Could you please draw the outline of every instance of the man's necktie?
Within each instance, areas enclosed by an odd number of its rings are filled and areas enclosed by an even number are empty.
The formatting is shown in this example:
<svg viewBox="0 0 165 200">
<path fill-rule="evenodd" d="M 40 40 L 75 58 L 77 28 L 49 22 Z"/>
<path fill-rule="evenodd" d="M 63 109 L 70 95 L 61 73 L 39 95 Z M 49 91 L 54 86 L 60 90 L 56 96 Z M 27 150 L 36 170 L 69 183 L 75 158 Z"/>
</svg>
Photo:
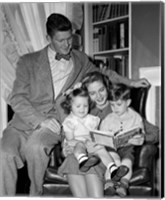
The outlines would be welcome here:
<svg viewBox="0 0 165 200">
<path fill-rule="evenodd" d="M 59 61 L 60 60 L 63 58 L 63 59 L 68 60 L 69 60 L 71 56 L 69 55 L 71 54 L 67 54 L 67 55 L 57 53 L 55 57 L 55 59 Z"/>
</svg>

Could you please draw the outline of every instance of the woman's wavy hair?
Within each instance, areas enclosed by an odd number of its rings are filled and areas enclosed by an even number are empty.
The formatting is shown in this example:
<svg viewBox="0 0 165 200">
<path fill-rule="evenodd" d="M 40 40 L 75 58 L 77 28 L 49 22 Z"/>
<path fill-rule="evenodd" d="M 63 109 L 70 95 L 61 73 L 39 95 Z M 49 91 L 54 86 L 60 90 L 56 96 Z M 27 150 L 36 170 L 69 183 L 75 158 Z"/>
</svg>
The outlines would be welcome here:
<svg viewBox="0 0 165 200">
<path fill-rule="evenodd" d="M 88 91 L 84 88 L 80 87 L 80 88 L 73 89 L 68 95 L 67 93 L 65 100 L 61 103 L 61 107 L 63 108 L 65 113 L 68 114 L 70 114 L 71 110 L 71 106 L 72 104 L 73 98 L 78 96 L 83 97 L 87 97 L 89 102 L 89 108 L 90 106 L 90 99 L 88 93 Z"/>
<path fill-rule="evenodd" d="M 112 86 L 112 82 L 110 81 L 108 77 L 100 72 L 96 71 L 92 72 L 90 72 L 86 74 L 82 81 L 82 87 L 86 89 L 88 91 L 87 87 L 92 83 L 97 81 L 102 82 L 106 89 L 108 94 L 108 100 L 109 98 L 109 94 Z M 96 105 L 94 104 L 96 103 L 92 102 L 93 105 L 91 106 L 93 107 Z"/>
</svg>

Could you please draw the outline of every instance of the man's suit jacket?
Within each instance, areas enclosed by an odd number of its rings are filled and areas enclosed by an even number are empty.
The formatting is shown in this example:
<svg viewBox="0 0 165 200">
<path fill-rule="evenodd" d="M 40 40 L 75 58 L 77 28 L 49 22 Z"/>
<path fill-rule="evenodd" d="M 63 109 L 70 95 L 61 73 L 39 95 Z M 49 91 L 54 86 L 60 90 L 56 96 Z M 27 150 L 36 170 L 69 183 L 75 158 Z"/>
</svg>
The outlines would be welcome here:
<svg viewBox="0 0 165 200">
<path fill-rule="evenodd" d="M 34 129 L 44 120 L 48 117 L 52 117 L 56 118 L 61 123 L 65 117 L 63 110 L 60 105 L 64 97 L 62 95 L 64 91 L 73 86 L 77 82 L 81 80 L 82 76 L 86 73 L 95 69 L 95 68 L 91 62 L 89 62 L 88 57 L 83 53 L 76 50 L 72 50 L 71 55 L 73 62 L 74 68 L 70 76 L 64 86 L 61 92 L 55 100 L 54 95 L 53 85 L 50 67 L 47 52 L 47 46 L 45 48 L 37 52 L 25 55 L 21 57 L 17 65 L 16 74 L 16 79 L 14 84 L 10 101 L 13 109 L 15 113 L 13 118 L 10 123 L 17 128 L 21 130 L 27 130 Z"/>
</svg>

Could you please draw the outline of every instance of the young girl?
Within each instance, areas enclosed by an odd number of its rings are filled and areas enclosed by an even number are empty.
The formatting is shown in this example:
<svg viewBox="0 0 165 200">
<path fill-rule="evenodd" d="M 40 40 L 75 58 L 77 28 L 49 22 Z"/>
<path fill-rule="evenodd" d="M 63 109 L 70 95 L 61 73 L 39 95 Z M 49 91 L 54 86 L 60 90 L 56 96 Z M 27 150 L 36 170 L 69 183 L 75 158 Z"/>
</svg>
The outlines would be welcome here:
<svg viewBox="0 0 165 200">
<path fill-rule="evenodd" d="M 89 106 L 89 99 L 87 91 L 80 88 L 79 88 L 72 90 L 72 88 L 66 97 L 66 99 L 62 104 L 62 106 L 67 114 L 69 114 L 63 123 L 63 128 L 66 140 L 70 142 L 74 146 L 74 150 L 73 152 L 75 157 L 79 163 L 80 170 L 84 172 L 88 171 L 90 167 L 96 165 L 100 161 L 98 157 L 94 155 L 87 155 L 86 148 L 86 144 L 88 140 L 91 140 L 89 131 L 98 128 L 100 121 L 99 117 L 98 117 L 88 114 Z"/>
<path fill-rule="evenodd" d="M 90 135 L 90 130 L 97 129 L 100 123 L 100 119 L 98 117 L 88 114 L 89 110 L 89 98 L 87 90 L 82 88 L 78 88 L 73 90 L 66 96 L 66 100 L 62 104 L 62 106 L 69 115 L 65 119 L 63 123 L 63 127 L 64 133 L 66 139 L 73 147 L 73 153 L 75 157 L 79 164 L 79 168 L 82 172 L 86 172 L 94 165 L 98 164 L 98 156 L 107 168 L 110 176 L 112 180 L 124 176 L 128 172 L 128 168 L 124 166 L 117 167 L 114 161 L 110 155 L 103 146 L 95 144 L 94 150 L 90 151 L 90 144 L 91 140 Z M 70 166 L 62 166 L 64 174 Z"/>
<path fill-rule="evenodd" d="M 117 132 L 118 130 L 119 134 L 117 135 L 122 135 L 122 133 L 134 128 L 139 128 L 143 131 L 141 132 L 144 133 L 144 129 L 143 125 L 142 118 L 138 113 L 129 107 L 131 102 L 130 95 L 130 88 L 123 84 L 114 84 L 109 94 L 110 104 L 113 112 L 108 115 L 107 116 L 102 122 L 100 126 L 100 130 L 107 131 Z M 116 190 L 116 191 L 119 195 L 123 197 L 127 195 L 127 189 L 129 185 L 129 180 L 131 179 L 132 175 L 132 169 L 134 158 L 133 145 L 129 144 L 127 144 L 127 145 L 118 149 L 117 148 L 117 152 L 110 152 L 111 155 L 114 159 L 116 163 L 121 164 L 128 167 L 129 169 L 128 173 L 124 176 L 121 178 L 119 186 Z M 139 146 L 143 144 L 144 140 L 139 142 Z M 139 138 L 139 135 L 135 136 Z"/>
</svg>

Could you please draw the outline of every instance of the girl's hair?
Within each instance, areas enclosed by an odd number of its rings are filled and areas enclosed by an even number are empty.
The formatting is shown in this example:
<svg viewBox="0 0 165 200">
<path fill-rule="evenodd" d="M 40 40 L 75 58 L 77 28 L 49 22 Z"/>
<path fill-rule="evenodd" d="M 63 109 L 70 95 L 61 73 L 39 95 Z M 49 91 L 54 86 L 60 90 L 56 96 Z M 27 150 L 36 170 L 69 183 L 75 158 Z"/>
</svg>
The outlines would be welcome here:
<svg viewBox="0 0 165 200">
<path fill-rule="evenodd" d="M 113 84 L 111 89 L 110 91 L 109 98 L 111 101 L 126 100 L 130 99 L 131 97 L 130 98 L 131 94 L 131 88 L 124 84 L 120 83 L 116 84 Z"/>
<path fill-rule="evenodd" d="M 65 101 L 62 102 L 61 105 L 64 110 L 65 113 L 68 114 L 71 112 L 71 105 L 74 97 L 80 96 L 81 97 L 87 97 L 89 99 L 88 91 L 85 89 L 81 87 L 82 88 L 77 88 L 72 90 L 67 96 L 66 94 L 66 98 Z"/>
<path fill-rule="evenodd" d="M 109 92 L 112 86 L 112 84 L 108 77 L 105 75 L 97 71 L 92 72 L 88 73 L 87 73 L 85 77 L 84 79 L 83 77 L 82 83 L 82 87 L 84 87 L 87 91 L 87 87 L 92 83 L 96 81 L 98 81 L 102 82 L 106 89 L 108 94 L 108 100 L 109 98 Z"/>
</svg>

